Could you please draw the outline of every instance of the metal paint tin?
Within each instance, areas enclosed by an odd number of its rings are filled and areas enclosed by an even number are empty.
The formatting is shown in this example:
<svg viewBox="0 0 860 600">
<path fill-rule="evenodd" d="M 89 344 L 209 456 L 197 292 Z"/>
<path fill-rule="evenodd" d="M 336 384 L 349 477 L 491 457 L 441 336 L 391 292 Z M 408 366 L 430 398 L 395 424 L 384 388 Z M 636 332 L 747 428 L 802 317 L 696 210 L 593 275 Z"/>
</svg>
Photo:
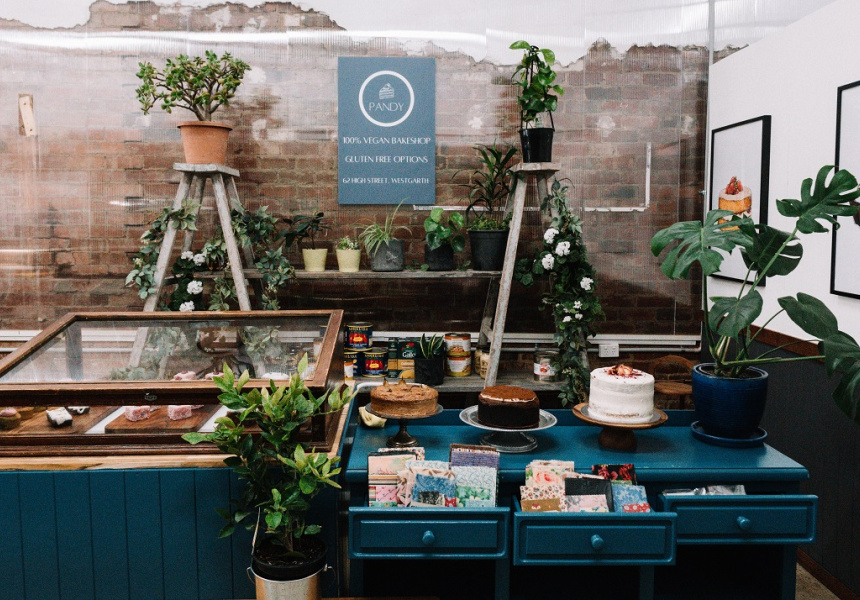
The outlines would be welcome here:
<svg viewBox="0 0 860 600">
<path fill-rule="evenodd" d="M 344 347 L 348 349 L 359 350 L 366 350 L 372 348 L 372 339 L 373 325 L 368 322 L 356 322 L 346 324 L 346 332 L 344 342 Z"/>
<path fill-rule="evenodd" d="M 373 348 L 364 352 L 364 365 L 363 376 L 370 378 L 386 378 L 388 370 L 387 361 L 388 352 L 387 347 L 383 348 Z"/>
<path fill-rule="evenodd" d="M 533 372 L 535 381 L 544 382 L 552 382 L 557 380 L 557 376 L 555 366 L 557 364 L 559 356 L 558 351 L 552 351 L 536 350 L 534 355 Z"/>
<path fill-rule="evenodd" d="M 446 358 L 446 375 L 454 377 L 465 377 L 470 375 L 472 370 L 472 365 L 471 354 L 459 355 L 449 355 Z"/>
<path fill-rule="evenodd" d="M 471 335 L 467 333 L 446 333 L 444 336 L 444 343 L 447 354 L 452 355 L 457 355 L 462 356 L 471 352 Z"/>
<path fill-rule="evenodd" d="M 344 350 L 344 360 L 345 364 L 352 363 L 352 370 L 354 378 L 363 374 L 364 359 L 363 352 L 355 350 Z"/>
</svg>

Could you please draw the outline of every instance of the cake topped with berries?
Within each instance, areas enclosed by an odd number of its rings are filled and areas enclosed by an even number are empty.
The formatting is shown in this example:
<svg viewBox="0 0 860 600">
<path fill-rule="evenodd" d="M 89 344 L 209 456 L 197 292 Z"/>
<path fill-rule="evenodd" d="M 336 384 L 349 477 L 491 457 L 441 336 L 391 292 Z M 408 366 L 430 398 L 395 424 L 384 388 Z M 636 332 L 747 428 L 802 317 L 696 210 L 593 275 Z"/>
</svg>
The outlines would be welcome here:
<svg viewBox="0 0 860 600">
<path fill-rule="evenodd" d="M 653 418 L 654 404 L 654 379 L 652 375 L 623 364 L 596 369 L 591 372 L 588 411 L 590 417 L 603 422 L 632 424 L 649 422 Z"/>
<path fill-rule="evenodd" d="M 752 206 L 752 195 L 749 188 L 743 186 L 742 182 L 738 178 L 733 176 L 726 187 L 719 193 L 718 206 L 720 210 L 731 210 L 736 216 L 743 217 L 750 217 Z"/>
</svg>

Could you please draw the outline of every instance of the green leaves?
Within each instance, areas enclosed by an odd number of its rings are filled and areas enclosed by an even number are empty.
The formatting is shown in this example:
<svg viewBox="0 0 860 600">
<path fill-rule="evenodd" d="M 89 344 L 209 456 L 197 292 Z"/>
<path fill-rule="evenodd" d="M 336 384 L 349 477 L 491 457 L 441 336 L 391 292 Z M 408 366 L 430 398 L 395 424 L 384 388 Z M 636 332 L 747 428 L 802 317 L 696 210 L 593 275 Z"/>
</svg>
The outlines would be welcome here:
<svg viewBox="0 0 860 600">
<path fill-rule="evenodd" d="M 860 347 L 852 337 L 842 332 L 838 332 L 821 341 L 820 345 L 824 356 L 824 360 L 828 375 L 832 375 L 837 372 L 841 374 L 840 381 L 833 393 L 833 397 L 839 409 L 851 419 L 860 425 L 860 404 L 856 396 L 857 389 L 860 384 Z"/>
<path fill-rule="evenodd" d="M 739 298 L 729 297 L 715 297 L 710 300 L 714 303 L 708 312 L 708 326 L 719 335 L 732 338 L 737 337 L 740 332 L 751 324 L 762 313 L 763 299 L 757 291 L 753 290 L 746 295 Z"/>
<path fill-rule="evenodd" d="M 823 302 L 805 293 L 798 293 L 796 299 L 792 297 L 783 297 L 778 299 L 778 303 L 786 312 L 793 322 L 806 332 L 816 338 L 823 339 L 838 333 L 838 324 L 835 316 Z"/>
<path fill-rule="evenodd" d="M 512 76 L 513 83 L 519 87 L 518 104 L 520 108 L 523 124 L 530 124 L 535 122 L 542 113 L 556 111 L 558 104 L 558 100 L 555 94 L 562 95 L 563 91 L 562 87 L 554 83 L 556 75 L 552 68 L 556 58 L 554 52 L 548 49 L 541 49 L 523 40 L 519 40 L 510 45 L 511 49 L 524 51 L 524 55 Z"/>
<path fill-rule="evenodd" d="M 430 216 L 424 220 L 425 238 L 427 245 L 430 250 L 435 250 L 448 243 L 455 252 L 461 252 L 465 247 L 465 238 L 457 232 L 463 228 L 465 221 L 464 216 L 458 212 L 451 213 L 448 218 L 447 223 L 443 222 L 444 210 L 442 207 L 436 207 L 431 210 Z"/>
<path fill-rule="evenodd" d="M 746 225 L 742 230 L 752 239 L 752 245 L 742 253 L 747 266 L 758 272 L 766 272 L 768 276 L 786 275 L 796 268 L 803 254 L 803 249 L 796 237 L 791 234 L 768 226 L 764 224 Z"/>
<path fill-rule="evenodd" d="M 829 230 L 817 221 L 819 220 L 835 224 L 837 216 L 850 216 L 857 213 L 858 207 L 850 204 L 860 193 L 857 189 L 857 179 L 845 169 L 834 172 L 828 186 L 827 176 L 836 168 L 828 165 L 821 168 L 816 176 L 814 190 L 811 178 L 805 179 L 801 185 L 801 200 L 791 199 L 777 200 L 777 210 L 784 216 L 797 218 L 797 230 L 803 233 L 827 232 Z"/>
</svg>

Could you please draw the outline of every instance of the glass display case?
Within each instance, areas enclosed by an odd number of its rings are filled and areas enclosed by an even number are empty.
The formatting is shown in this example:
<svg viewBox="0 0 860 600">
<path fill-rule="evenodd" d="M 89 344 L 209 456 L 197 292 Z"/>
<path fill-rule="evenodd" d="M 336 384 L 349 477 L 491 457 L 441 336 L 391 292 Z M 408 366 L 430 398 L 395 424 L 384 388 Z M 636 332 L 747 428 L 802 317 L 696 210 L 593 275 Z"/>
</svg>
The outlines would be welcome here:
<svg viewBox="0 0 860 600">
<path fill-rule="evenodd" d="M 298 311 L 236 312 L 70 313 L 0 362 L 0 455 L 179 453 L 214 452 L 208 445 L 189 446 L 180 436 L 189 431 L 211 431 L 217 418 L 228 414 L 218 401 L 219 391 L 212 380 L 227 365 L 237 374 L 247 370 L 252 378 L 248 385 L 260 387 L 287 381 L 308 360 L 301 374 L 312 393 L 319 396 L 332 387 L 343 385 L 343 351 L 338 339 L 344 313 L 339 310 L 306 310 Z M 303 440 L 316 448 L 330 450 L 339 415 L 329 415 L 305 424 L 299 434 Z"/>
</svg>

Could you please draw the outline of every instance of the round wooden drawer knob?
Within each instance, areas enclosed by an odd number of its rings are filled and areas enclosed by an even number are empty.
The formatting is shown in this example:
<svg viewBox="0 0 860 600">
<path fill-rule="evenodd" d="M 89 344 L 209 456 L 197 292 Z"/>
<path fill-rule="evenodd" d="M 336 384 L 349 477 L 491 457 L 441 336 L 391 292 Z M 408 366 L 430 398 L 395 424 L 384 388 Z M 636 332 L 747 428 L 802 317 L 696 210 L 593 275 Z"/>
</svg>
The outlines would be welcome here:
<svg viewBox="0 0 860 600">
<path fill-rule="evenodd" d="M 739 516 L 736 521 L 738 527 L 743 531 L 749 531 L 752 526 L 752 522 L 747 517 Z"/>
<path fill-rule="evenodd" d="M 432 531 L 428 530 L 429 531 L 425 531 L 422 537 L 422 541 L 425 546 L 432 546 L 435 542 L 435 536 Z"/>
<path fill-rule="evenodd" d="M 603 539 L 599 535 L 595 534 L 591 536 L 591 545 L 593 549 L 599 551 L 604 547 L 605 543 Z"/>
</svg>

